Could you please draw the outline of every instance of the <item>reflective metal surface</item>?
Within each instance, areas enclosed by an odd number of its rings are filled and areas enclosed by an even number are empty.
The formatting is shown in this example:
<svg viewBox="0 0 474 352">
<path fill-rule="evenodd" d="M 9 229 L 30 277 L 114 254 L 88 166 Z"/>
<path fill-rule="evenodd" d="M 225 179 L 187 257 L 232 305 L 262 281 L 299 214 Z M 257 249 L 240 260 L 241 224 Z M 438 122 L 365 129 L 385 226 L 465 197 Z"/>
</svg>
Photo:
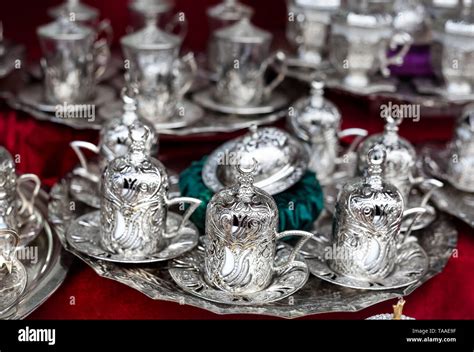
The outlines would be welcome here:
<svg viewBox="0 0 474 352">
<path fill-rule="evenodd" d="M 207 159 L 202 172 L 202 178 L 207 187 L 216 192 L 225 187 L 234 185 L 237 180 L 237 173 L 234 167 L 236 163 L 251 164 L 254 158 L 259 164 L 254 185 L 273 195 L 289 188 L 300 180 L 306 171 L 309 159 L 308 153 L 303 144 L 287 133 L 279 129 L 271 127 L 251 128 L 249 133 L 225 143 L 212 152 Z"/>
</svg>

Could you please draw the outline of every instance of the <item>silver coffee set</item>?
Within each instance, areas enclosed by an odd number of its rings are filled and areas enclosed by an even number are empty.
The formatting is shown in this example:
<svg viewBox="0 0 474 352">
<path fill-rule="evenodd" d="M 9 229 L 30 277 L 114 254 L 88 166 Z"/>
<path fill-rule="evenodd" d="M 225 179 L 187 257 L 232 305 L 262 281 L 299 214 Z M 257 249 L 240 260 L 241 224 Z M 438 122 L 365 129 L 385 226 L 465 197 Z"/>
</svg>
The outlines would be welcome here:
<svg viewBox="0 0 474 352">
<path fill-rule="evenodd" d="M 448 103 L 465 103 L 473 99 L 473 42 L 474 8 L 468 1 L 439 1 L 425 2 L 416 0 L 404 1 L 353 1 L 343 2 L 338 0 L 324 1 L 288 0 L 288 11 L 287 36 L 296 53 L 287 60 L 291 64 L 290 75 L 303 80 L 310 80 L 314 72 L 327 74 L 327 83 L 330 87 L 356 94 L 369 95 L 380 93 L 398 93 L 398 86 L 396 78 L 390 77 L 390 66 L 402 65 L 411 45 L 431 45 L 431 59 L 437 78 L 414 77 L 413 82 L 416 89 L 412 95 L 424 95 L 435 96 Z"/>
<path fill-rule="evenodd" d="M 296 58 L 272 49 L 272 34 L 251 24 L 253 10 L 237 1 L 226 0 L 206 12 L 213 28 L 208 45 L 207 73 L 212 83 L 188 97 L 200 71 L 193 53 L 179 56 L 188 22 L 179 12 L 164 25 L 163 21 L 173 6 L 168 2 L 152 0 L 132 0 L 130 7 L 139 18 L 133 30 L 120 39 L 126 72 L 120 99 L 116 99 L 114 90 L 101 79 L 110 64 L 111 29 L 107 21 L 100 22 L 98 11 L 73 0 L 49 11 L 54 21 L 37 29 L 42 49 L 43 85 L 29 86 L 18 95 L 22 105 L 52 115 L 60 105 L 99 106 L 99 145 L 82 140 L 70 143 L 80 163 L 69 175 L 52 188 L 48 216 L 64 247 L 87 263 L 102 276 L 112 278 L 155 298 L 187 303 L 220 313 L 259 313 L 288 317 L 364 307 L 410 292 L 442 270 L 456 244 L 457 232 L 440 210 L 452 213 L 474 226 L 474 108 L 467 107 L 457 126 L 453 140 L 441 153 L 428 149 L 419 154 L 398 132 L 401 119 L 386 115 L 385 131 L 371 136 L 360 128 L 341 129 L 341 114 L 336 105 L 324 97 L 324 85 L 362 91 L 391 89 L 389 65 L 401 65 L 411 45 L 427 36 L 426 10 L 416 1 L 388 3 L 364 1 L 343 8 L 340 1 L 288 1 L 293 18 L 288 25 L 288 35 L 296 49 Z M 15 305 L 27 285 L 27 272 L 14 253 L 34 239 L 48 225 L 34 205 L 40 186 L 38 177 L 28 174 L 16 177 L 13 159 L 4 148 L 0 151 L 0 220 L 0 314 Z M 222 118 L 247 118 L 248 133 L 222 144 L 207 157 L 202 172 L 202 181 L 214 194 L 206 208 L 204 236 L 190 220 L 202 201 L 175 192 L 170 170 L 157 159 L 159 133 L 189 127 L 212 112 Z M 279 210 L 273 197 L 294 187 L 308 171 L 313 171 L 325 191 L 325 208 L 310 232 L 296 229 L 278 232 Z M 470 95 L 471 55 L 463 37 L 471 35 L 466 18 L 473 14 L 464 10 L 462 23 L 452 23 L 442 13 L 437 15 L 442 27 L 434 26 L 429 33 L 441 41 L 444 54 L 453 46 L 463 52 L 462 73 L 442 69 L 449 95 Z M 311 92 L 293 103 L 281 88 L 290 66 L 320 71 L 331 66 L 337 71 L 331 76 L 311 76 Z M 258 119 L 284 111 L 290 133 L 275 127 L 257 127 Z M 452 207 L 458 197 L 463 196 L 462 212 Z M 21 186 L 27 180 L 35 185 L 28 193 Z M 411 11 L 418 16 L 396 16 Z M 397 53 L 388 57 L 390 48 Z M 274 78 L 266 79 L 271 70 Z"/>
</svg>

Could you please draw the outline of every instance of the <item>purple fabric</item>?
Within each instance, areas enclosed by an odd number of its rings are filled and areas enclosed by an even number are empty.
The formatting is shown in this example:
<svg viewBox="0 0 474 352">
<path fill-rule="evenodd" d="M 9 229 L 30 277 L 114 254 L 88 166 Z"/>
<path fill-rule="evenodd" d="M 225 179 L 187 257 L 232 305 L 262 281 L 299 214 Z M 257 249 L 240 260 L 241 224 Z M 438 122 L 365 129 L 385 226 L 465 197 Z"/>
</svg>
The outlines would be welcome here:
<svg viewBox="0 0 474 352">
<path fill-rule="evenodd" d="M 429 76 L 433 74 L 433 70 L 431 62 L 430 47 L 429 45 L 419 45 L 411 47 L 408 53 L 405 58 L 402 66 L 390 66 L 391 73 L 396 76 Z M 397 51 L 393 51 L 389 54 L 392 55 Z"/>
</svg>

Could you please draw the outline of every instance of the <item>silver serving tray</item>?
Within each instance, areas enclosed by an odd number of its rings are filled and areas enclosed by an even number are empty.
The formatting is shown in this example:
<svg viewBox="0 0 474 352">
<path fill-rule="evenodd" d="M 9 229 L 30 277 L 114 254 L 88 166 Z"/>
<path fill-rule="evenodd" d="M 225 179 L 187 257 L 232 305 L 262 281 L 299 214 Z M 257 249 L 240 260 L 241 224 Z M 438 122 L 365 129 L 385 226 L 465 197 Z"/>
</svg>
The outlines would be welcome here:
<svg viewBox="0 0 474 352">
<path fill-rule="evenodd" d="M 416 233 L 421 245 L 429 256 L 430 266 L 425 276 L 420 281 L 405 288 L 382 291 L 371 291 L 350 289 L 336 286 L 311 276 L 307 284 L 294 295 L 275 303 L 258 306 L 236 306 L 214 303 L 196 297 L 180 289 L 174 282 L 168 272 L 166 264 L 143 265 L 139 266 L 121 265 L 94 259 L 68 249 L 95 270 L 100 276 L 120 282 L 139 291 L 153 299 L 176 302 L 202 308 L 218 314 L 259 314 L 287 318 L 295 318 L 308 315 L 332 312 L 354 312 L 384 301 L 407 295 L 411 293 L 425 282 L 443 270 L 457 244 L 457 231 L 447 217 L 441 215 L 438 220 L 427 229 Z M 52 188 L 49 209 L 50 218 L 59 236 L 64 239 L 65 231 L 72 218 L 79 216 L 86 210 L 77 207 L 74 213 L 70 212 L 68 207 L 69 201 L 67 180 L 63 180 Z"/>
<path fill-rule="evenodd" d="M 43 230 L 37 238 L 27 246 L 37 246 L 38 250 L 38 260 L 35 265 L 31 260 L 24 260 L 20 258 L 26 269 L 28 278 L 26 288 L 17 305 L 8 311 L 0 318 L 7 319 L 24 319 L 49 298 L 63 282 L 72 261 L 72 256 L 64 250 L 54 230 L 49 223 L 45 221 Z M 46 220 L 48 211 L 48 194 L 41 190 L 35 202 L 36 207 Z"/>
</svg>

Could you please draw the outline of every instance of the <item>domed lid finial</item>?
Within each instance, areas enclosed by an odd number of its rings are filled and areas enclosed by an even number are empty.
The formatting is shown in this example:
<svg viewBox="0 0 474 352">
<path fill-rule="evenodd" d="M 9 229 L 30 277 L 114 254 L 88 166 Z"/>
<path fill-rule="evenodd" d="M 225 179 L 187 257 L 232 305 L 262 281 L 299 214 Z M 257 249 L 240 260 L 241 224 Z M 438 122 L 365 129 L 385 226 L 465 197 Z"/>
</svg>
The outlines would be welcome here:
<svg viewBox="0 0 474 352">
<path fill-rule="evenodd" d="M 383 166 L 385 162 L 386 158 L 386 153 L 385 148 L 381 145 L 376 145 L 371 149 L 369 150 L 368 155 L 368 175 L 367 182 L 373 187 L 377 189 L 382 188 L 382 179 L 384 170 Z"/>
<path fill-rule="evenodd" d="M 146 148 L 146 144 L 150 131 L 148 127 L 140 123 L 133 123 L 129 128 L 129 135 L 131 143 L 130 148 L 130 159 L 134 164 L 142 161 L 147 158 Z"/>
</svg>

